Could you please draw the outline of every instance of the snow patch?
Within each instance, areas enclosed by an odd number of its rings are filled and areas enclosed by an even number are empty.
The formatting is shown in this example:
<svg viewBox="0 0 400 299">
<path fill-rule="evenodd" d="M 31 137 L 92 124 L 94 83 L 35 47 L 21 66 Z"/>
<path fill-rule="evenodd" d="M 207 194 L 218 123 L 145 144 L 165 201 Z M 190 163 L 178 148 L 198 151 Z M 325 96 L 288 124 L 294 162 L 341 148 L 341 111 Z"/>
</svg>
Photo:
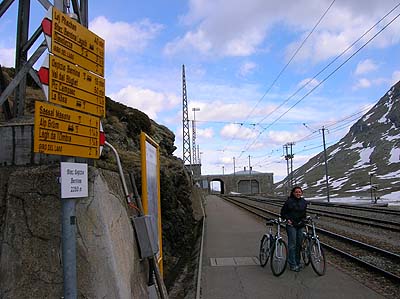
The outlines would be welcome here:
<svg viewBox="0 0 400 299">
<path fill-rule="evenodd" d="M 348 180 L 348 178 L 346 177 L 342 178 L 340 178 L 336 180 L 331 183 L 332 188 L 333 190 L 337 189 L 336 190 L 341 188 Z"/>
<path fill-rule="evenodd" d="M 375 147 L 371 148 L 365 148 L 360 150 L 359 152 L 360 158 L 354 166 L 353 169 L 358 169 L 362 168 L 369 167 L 370 159 L 370 157 L 373 152 L 375 148 Z M 363 166 L 366 164 L 368 164 L 367 166 Z"/>
<path fill-rule="evenodd" d="M 358 142 L 353 144 L 348 148 L 350 149 L 354 149 L 363 148 L 363 147 L 362 143 Z M 355 141 L 354 139 L 353 141 Z"/>
<path fill-rule="evenodd" d="M 400 176 L 400 170 L 393 172 L 383 175 L 377 175 L 378 178 L 383 179 L 392 179 L 396 178 Z"/>
<path fill-rule="evenodd" d="M 400 148 L 398 148 L 394 147 L 394 149 L 393 147 L 390 153 L 389 163 L 399 163 L 400 161 Z"/>
</svg>

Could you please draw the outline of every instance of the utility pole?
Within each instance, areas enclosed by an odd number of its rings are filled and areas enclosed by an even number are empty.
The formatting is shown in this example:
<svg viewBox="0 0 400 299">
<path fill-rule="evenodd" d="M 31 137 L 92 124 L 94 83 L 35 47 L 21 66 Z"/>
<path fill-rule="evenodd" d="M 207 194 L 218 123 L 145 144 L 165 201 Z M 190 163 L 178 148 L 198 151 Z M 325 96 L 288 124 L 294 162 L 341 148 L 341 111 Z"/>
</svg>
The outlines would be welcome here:
<svg viewBox="0 0 400 299">
<path fill-rule="evenodd" d="M 373 191 L 372 178 L 374 174 L 371 172 L 369 172 L 370 182 L 370 188 L 371 200 L 372 204 L 374 202 L 373 197 Z"/>
<path fill-rule="evenodd" d="M 294 159 L 293 150 L 293 145 L 296 143 L 291 142 L 286 145 L 290 146 L 290 152 L 289 156 L 290 162 L 290 189 L 293 188 L 293 157 Z"/>
<path fill-rule="evenodd" d="M 193 161 L 192 159 L 193 164 L 197 164 L 196 144 L 196 124 L 195 115 L 196 111 L 200 111 L 200 108 L 192 108 L 193 114 L 194 114 L 194 118 L 192 122 L 192 146 L 193 156 L 192 154 L 193 159 Z"/>
<path fill-rule="evenodd" d="M 292 160 L 294 156 L 292 152 L 292 145 L 294 145 L 294 143 L 288 143 L 283 146 L 284 148 L 284 156 L 287 163 L 287 193 L 289 193 L 289 191 L 291 188 L 293 184 L 293 162 Z M 290 155 L 289 152 L 289 145 L 290 147 Z M 289 163 L 289 159 L 290 161 L 290 166 Z M 290 169 L 291 167 L 291 171 Z"/>
<path fill-rule="evenodd" d="M 234 156 L 233 158 L 233 168 L 234 182 L 236 186 L 236 192 L 238 192 L 238 184 L 236 182 L 235 173 L 236 173 L 235 169 L 236 171 L 236 164 L 235 166 L 236 161 Z"/>
<path fill-rule="evenodd" d="M 252 194 L 252 178 L 251 174 L 252 176 L 252 170 L 250 158 L 252 157 L 250 155 L 248 156 L 249 160 L 249 166 L 250 182 L 250 194 Z"/>
<path fill-rule="evenodd" d="M 325 130 L 326 130 L 323 125 L 322 129 L 323 141 L 324 154 L 325 166 L 326 183 L 327 195 L 327 201 L 330 202 L 329 188 L 328 175 L 328 169 L 327 158 L 326 149 L 325 134 Z"/>
<path fill-rule="evenodd" d="M 286 161 L 287 170 L 286 185 L 286 192 L 288 195 L 289 189 L 289 169 L 288 152 L 288 147 L 286 143 L 284 146 L 283 144 L 283 154 Z"/>
</svg>

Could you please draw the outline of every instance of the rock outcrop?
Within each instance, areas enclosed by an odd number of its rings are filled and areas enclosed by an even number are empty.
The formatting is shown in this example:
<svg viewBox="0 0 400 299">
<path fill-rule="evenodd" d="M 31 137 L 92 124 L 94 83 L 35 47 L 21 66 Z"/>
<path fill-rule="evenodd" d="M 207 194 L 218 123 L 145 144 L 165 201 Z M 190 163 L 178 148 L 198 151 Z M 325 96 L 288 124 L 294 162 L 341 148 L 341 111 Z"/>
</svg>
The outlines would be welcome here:
<svg viewBox="0 0 400 299">
<path fill-rule="evenodd" d="M 59 163 L 47 165 L 0 166 L 0 298 L 58 298 L 62 296 L 61 232 L 60 220 L 61 216 L 60 187 L 56 179 L 59 175 Z M 102 155 L 90 168 L 90 186 L 88 199 L 78 199 L 77 212 L 78 245 L 77 252 L 79 298 L 146 298 L 147 292 L 148 266 L 146 262 L 140 260 L 135 237 L 129 216 L 133 212 L 126 204 L 119 178 L 114 154 L 106 146 Z M 138 191 L 141 192 L 140 151 L 139 135 L 142 130 L 160 145 L 161 174 L 160 178 L 164 264 L 164 277 L 174 277 L 196 242 L 198 222 L 194 217 L 191 199 L 192 183 L 181 160 L 171 155 L 175 150 L 174 142 L 175 136 L 169 129 L 156 123 L 141 111 L 126 106 L 106 98 L 106 118 L 102 120 L 107 141 L 117 149 L 129 182 L 128 173 L 133 172 Z M 34 100 L 45 100 L 41 89 L 29 86 L 25 102 L 25 119 L 33 120 Z M 7 80 L 13 75 L 13 71 L 7 68 Z M 167 279 L 169 288 L 174 284 L 173 279 Z M 6 121 L 0 116 L 0 124 Z M 9 105 L 12 107 L 12 96 Z"/>
</svg>

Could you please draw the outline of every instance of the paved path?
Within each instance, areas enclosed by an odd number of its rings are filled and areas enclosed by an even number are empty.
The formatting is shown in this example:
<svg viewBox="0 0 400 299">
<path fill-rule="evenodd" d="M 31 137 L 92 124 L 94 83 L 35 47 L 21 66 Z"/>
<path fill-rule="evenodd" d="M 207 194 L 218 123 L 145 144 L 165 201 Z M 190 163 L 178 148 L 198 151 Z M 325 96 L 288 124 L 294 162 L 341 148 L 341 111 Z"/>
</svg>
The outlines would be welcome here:
<svg viewBox="0 0 400 299">
<path fill-rule="evenodd" d="M 258 257 L 259 241 L 266 227 L 262 220 L 258 220 L 245 211 L 240 209 L 216 196 L 211 195 L 206 197 L 206 221 L 204 241 L 201 286 L 201 299 L 234 299 L 281 298 L 333 298 L 349 298 L 354 299 L 363 298 L 384 298 L 374 291 L 361 284 L 350 276 L 338 270 L 333 265 L 328 264 L 327 272 L 325 276 L 320 277 L 315 274 L 310 266 L 298 273 L 286 270 L 279 278 L 272 275 L 269 262 L 264 269 L 258 265 Z"/>
</svg>

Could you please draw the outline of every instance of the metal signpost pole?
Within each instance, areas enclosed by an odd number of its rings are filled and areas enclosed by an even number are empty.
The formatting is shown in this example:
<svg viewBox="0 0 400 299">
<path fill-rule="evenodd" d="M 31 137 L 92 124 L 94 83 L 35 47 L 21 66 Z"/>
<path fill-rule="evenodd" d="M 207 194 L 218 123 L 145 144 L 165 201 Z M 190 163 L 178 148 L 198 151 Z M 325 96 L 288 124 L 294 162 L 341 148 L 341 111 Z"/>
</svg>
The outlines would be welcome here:
<svg viewBox="0 0 400 299">
<path fill-rule="evenodd" d="M 76 198 L 65 198 L 61 199 L 62 203 L 62 259 L 63 263 L 64 291 L 64 299 L 77 298 L 77 286 L 76 263 Z M 73 158 L 68 160 L 68 162 L 74 162 Z"/>
<path fill-rule="evenodd" d="M 65 299 L 73 298 L 77 298 L 77 286 L 76 263 L 76 202 L 74 198 L 65 198 L 61 199 L 62 207 L 62 251 L 63 273 L 63 293 Z M 60 0 L 55 0 L 53 5 L 62 11 L 64 11 L 64 3 Z M 75 158 L 69 157 L 65 160 L 68 162 L 75 162 Z"/>
</svg>

